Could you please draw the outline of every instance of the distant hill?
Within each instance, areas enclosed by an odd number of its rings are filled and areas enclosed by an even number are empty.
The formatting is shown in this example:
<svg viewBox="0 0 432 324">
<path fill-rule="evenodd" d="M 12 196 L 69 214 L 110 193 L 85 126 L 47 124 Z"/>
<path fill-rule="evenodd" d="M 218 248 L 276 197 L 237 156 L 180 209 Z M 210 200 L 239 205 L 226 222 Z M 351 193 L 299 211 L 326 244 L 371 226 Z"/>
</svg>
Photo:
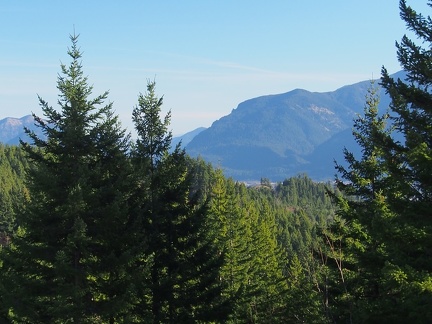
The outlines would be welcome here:
<svg viewBox="0 0 432 324">
<path fill-rule="evenodd" d="M 345 86 L 331 92 L 320 93 L 297 89 L 282 94 L 262 96 L 244 101 L 228 115 L 216 121 L 207 129 L 203 127 L 173 138 L 172 145 L 173 149 L 181 140 L 182 145 L 191 156 L 200 156 L 205 160 L 223 169 L 226 175 L 242 181 L 256 181 L 263 177 L 268 178 L 272 181 L 279 181 L 299 173 L 306 173 L 315 180 L 327 180 L 335 178 L 334 159 L 340 163 L 344 162 L 342 151 L 345 146 L 360 155 L 360 150 L 354 141 L 351 131 L 355 114 L 362 114 L 370 81 L 363 81 L 355 84 Z M 19 138 L 27 139 L 24 130 L 24 126 L 34 130 L 41 136 L 39 129 L 35 127 L 32 115 L 19 118 L 10 117 L 0 120 L 0 142 L 12 145 L 19 144 Z M 381 90 L 380 97 L 380 111 L 384 113 L 390 102 L 389 97 Z M 394 78 L 405 79 L 405 73 L 401 71 L 393 75 Z"/>
<path fill-rule="evenodd" d="M 331 92 L 319 93 L 298 89 L 282 94 L 262 96 L 242 102 L 228 115 L 214 122 L 211 127 L 199 133 L 186 147 L 186 151 L 193 156 L 199 156 L 223 169 L 227 175 L 239 180 L 254 180 L 266 177 L 273 181 L 279 181 L 304 171 L 317 180 L 331 179 L 335 175 L 333 159 L 343 162 L 342 147 L 347 146 L 357 149 L 351 134 L 353 120 L 356 115 L 363 112 L 367 90 L 370 86 L 370 81 L 363 81 L 355 84 L 348 85 Z M 383 113 L 390 103 L 389 97 L 381 90 L 380 109 Z M 404 72 L 399 72 L 392 77 L 404 79 Z"/>
<path fill-rule="evenodd" d="M 19 145 L 19 139 L 28 140 L 28 136 L 24 133 L 24 126 L 34 131 L 39 135 L 42 135 L 39 128 L 34 125 L 34 120 L 32 115 L 28 115 L 20 118 L 8 117 L 0 120 L 0 143 L 11 145 Z M 201 127 L 196 129 L 185 134 L 179 136 L 173 137 L 172 142 L 172 148 L 175 148 L 176 145 L 181 142 L 182 147 L 184 147 L 197 135 L 201 132 L 207 128 Z"/>
<path fill-rule="evenodd" d="M 31 114 L 23 117 L 19 118 L 8 117 L 0 120 L 0 142 L 10 145 L 18 145 L 20 138 L 25 141 L 29 140 L 28 136 L 24 133 L 24 127 L 34 130 L 37 134 L 41 135 L 40 131 L 34 124 L 34 120 Z"/>
<path fill-rule="evenodd" d="M 184 147 L 186 147 L 193 138 L 201 132 L 205 130 L 207 128 L 203 127 L 201 127 L 182 135 L 173 137 L 172 140 L 171 145 L 173 150 L 181 141 L 181 146 Z"/>
</svg>

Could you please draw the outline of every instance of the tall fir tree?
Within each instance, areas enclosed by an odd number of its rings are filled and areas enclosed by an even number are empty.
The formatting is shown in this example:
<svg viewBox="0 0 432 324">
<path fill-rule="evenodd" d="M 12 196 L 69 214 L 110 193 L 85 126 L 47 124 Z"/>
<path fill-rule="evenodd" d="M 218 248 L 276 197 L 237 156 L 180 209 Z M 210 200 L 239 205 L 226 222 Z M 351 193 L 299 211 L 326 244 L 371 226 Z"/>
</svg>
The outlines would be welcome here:
<svg viewBox="0 0 432 324">
<path fill-rule="evenodd" d="M 373 80 L 366 96 L 366 102 L 363 115 L 359 115 L 354 121 L 353 135 L 357 143 L 362 149 L 362 156 L 358 157 L 344 148 L 344 154 L 348 167 L 336 163 L 336 168 L 340 176 L 336 176 L 336 186 L 344 195 L 331 194 L 338 207 L 337 215 L 332 225 L 323 234 L 327 264 L 334 271 L 327 274 L 328 286 L 322 288 L 326 293 L 326 312 L 333 321 L 362 322 L 375 321 L 374 316 L 385 311 L 386 300 L 382 285 L 383 280 L 382 269 L 385 265 L 387 255 L 386 248 L 386 238 L 391 235 L 389 231 L 388 222 L 392 216 L 385 196 L 385 192 L 390 180 L 384 155 L 386 151 L 378 144 L 382 139 L 391 137 L 392 128 L 389 124 L 389 112 L 380 115 L 378 111 L 379 100 L 378 89 Z"/>
<path fill-rule="evenodd" d="M 214 173 L 211 195 L 209 211 L 214 239 L 220 253 L 225 254 L 225 261 L 221 267 L 220 278 L 223 289 L 222 293 L 224 297 L 231 303 L 232 313 L 229 318 L 228 323 L 236 323 L 247 320 L 249 304 L 251 297 L 247 290 L 250 269 L 252 260 L 251 255 L 252 248 L 250 244 L 252 234 L 244 216 L 240 209 L 240 202 L 237 190 L 237 186 L 232 179 L 225 179 L 221 170 L 219 169 Z"/>
<path fill-rule="evenodd" d="M 224 279 L 228 279 L 228 290 L 235 298 L 233 303 L 234 311 L 232 322 L 263 323 L 285 323 L 285 295 L 287 286 L 283 273 L 283 269 L 286 259 L 277 241 L 274 216 L 266 200 L 269 198 L 268 187 L 263 188 L 264 191 L 248 190 L 244 184 L 234 184 L 235 194 L 230 200 L 236 204 L 228 203 L 225 215 L 221 214 L 225 227 L 225 233 L 222 237 L 226 245 L 227 261 L 223 268 Z M 230 187 L 228 184 L 227 189 L 228 197 L 230 197 Z"/>
<path fill-rule="evenodd" d="M 392 113 L 392 120 L 398 133 L 402 135 L 403 140 L 387 137 L 381 141 L 391 180 L 386 191 L 386 195 L 390 209 L 395 215 L 391 222 L 393 230 L 389 238 L 387 252 L 389 256 L 386 266 L 383 270 L 387 276 L 387 293 L 395 297 L 394 303 L 397 310 L 394 315 L 407 320 L 417 322 L 428 322 L 432 320 L 432 311 L 430 307 L 432 300 L 432 221 L 431 216 L 432 198 L 432 96 L 430 92 L 432 69 L 430 64 L 432 37 L 432 22 L 430 15 L 426 17 L 407 6 L 406 1 L 400 0 L 401 19 L 406 23 L 407 29 L 417 36 L 420 46 L 405 35 L 400 43 L 396 43 L 398 60 L 406 73 L 406 80 L 393 80 L 384 67 L 382 71 L 382 85 L 391 98 L 390 108 Z M 428 0 L 428 6 L 432 8 L 432 2 Z"/>
<path fill-rule="evenodd" d="M 132 113 L 138 136 L 133 155 L 138 181 L 143 186 L 139 189 L 142 193 L 138 211 L 142 222 L 143 239 L 148 243 L 144 248 L 149 264 L 147 295 L 141 298 L 142 306 L 150 309 L 149 320 L 155 323 L 174 323 L 198 321 L 223 321 L 227 316 L 226 306 L 221 297 L 221 288 L 219 284 L 219 270 L 223 260 L 206 234 L 207 205 L 199 203 L 200 194 L 191 195 L 194 172 L 189 169 L 190 164 L 184 152 L 179 145 L 170 154 L 171 134 L 168 130 L 170 118 L 169 112 L 162 121 L 160 117 L 163 100 L 155 95 L 155 82 L 148 82 L 146 95 L 139 95 L 138 104 Z"/>
<path fill-rule="evenodd" d="M 287 284 L 283 269 L 286 265 L 287 257 L 281 248 L 277 240 L 277 236 L 275 218 L 275 214 L 271 211 L 268 201 L 257 199 L 254 206 L 248 209 L 248 213 L 249 221 L 251 221 L 252 241 L 249 243 L 252 245 L 253 256 L 250 277 L 251 287 L 254 291 L 250 306 L 251 319 L 257 323 L 284 323 L 286 319 L 285 309 L 286 311 Z M 270 189 L 265 188 L 266 191 Z"/>
<path fill-rule="evenodd" d="M 19 229 L 10 247 L 3 251 L 4 261 L 2 275 L 2 280 L 6 289 L 5 304 L 13 322 L 40 323 L 60 323 L 127 322 L 131 304 L 133 288 L 128 275 L 129 254 L 126 194 L 129 171 L 127 157 L 128 139 L 113 112 L 111 103 L 104 105 L 108 92 L 91 99 L 92 89 L 83 73 L 77 35 L 73 35 L 68 53 L 72 60 L 69 66 L 62 65 L 57 84 L 60 110 L 56 110 L 41 98 L 38 98 L 45 118 L 35 117 L 36 125 L 41 128 L 46 138 L 39 137 L 33 132 L 26 130 L 33 143 L 21 143 L 33 166 L 28 179 L 31 201 L 17 217 Z"/>
<path fill-rule="evenodd" d="M 396 45 L 398 59 L 406 73 L 406 80 L 395 80 L 389 76 L 386 69 L 382 69 L 381 84 L 391 98 L 390 110 L 388 119 L 391 124 L 391 130 L 383 130 L 383 117 L 378 117 L 375 110 L 370 109 L 362 120 L 355 125 L 358 132 L 354 134 L 363 151 L 361 159 L 357 160 L 350 154 L 345 154 L 350 167 L 349 171 L 338 167 L 345 182 L 339 181 L 339 187 L 350 199 L 340 198 L 339 202 L 342 220 L 348 221 L 340 228 L 345 236 L 342 248 L 346 252 L 343 271 L 353 270 L 354 274 L 351 281 L 346 282 L 346 296 L 350 296 L 350 317 L 353 322 L 429 323 L 432 319 L 432 264 L 431 260 L 432 240 L 431 204 L 432 200 L 432 98 L 430 91 L 432 73 L 430 63 L 431 51 L 432 19 L 416 12 L 402 0 L 400 4 L 401 17 L 423 45 L 418 45 L 406 36 Z M 338 309 L 346 308 L 346 304 Z"/>
</svg>

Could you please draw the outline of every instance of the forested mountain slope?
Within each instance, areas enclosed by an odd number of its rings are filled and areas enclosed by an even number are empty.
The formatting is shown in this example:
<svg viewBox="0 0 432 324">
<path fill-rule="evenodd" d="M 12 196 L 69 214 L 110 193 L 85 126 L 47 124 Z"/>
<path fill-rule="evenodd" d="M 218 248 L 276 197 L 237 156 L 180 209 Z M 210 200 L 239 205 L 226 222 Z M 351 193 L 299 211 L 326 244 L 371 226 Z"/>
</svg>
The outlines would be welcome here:
<svg viewBox="0 0 432 324">
<path fill-rule="evenodd" d="M 333 159 L 340 156 L 344 146 L 350 144 L 351 136 L 339 136 L 352 127 L 353 120 L 357 114 L 363 111 L 367 91 L 371 81 L 364 81 L 351 85 L 345 86 L 332 92 L 319 93 L 298 89 L 282 94 L 264 96 L 248 100 L 242 103 L 228 115 L 214 122 L 211 127 L 198 134 L 185 148 L 191 156 L 201 156 L 206 160 L 222 167 L 226 174 L 240 180 L 256 180 L 264 176 L 276 181 L 280 181 L 289 176 L 304 172 L 311 174 L 316 180 L 331 179 L 334 174 L 332 166 Z M 382 90 L 380 108 L 384 112 L 389 102 L 388 96 Z M 402 77 L 404 72 L 398 72 L 394 77 Z M 340 140 L 331 140 L 338 136 Z M 318 154 L 321 150 L 325 155 Z"/>
</svg>

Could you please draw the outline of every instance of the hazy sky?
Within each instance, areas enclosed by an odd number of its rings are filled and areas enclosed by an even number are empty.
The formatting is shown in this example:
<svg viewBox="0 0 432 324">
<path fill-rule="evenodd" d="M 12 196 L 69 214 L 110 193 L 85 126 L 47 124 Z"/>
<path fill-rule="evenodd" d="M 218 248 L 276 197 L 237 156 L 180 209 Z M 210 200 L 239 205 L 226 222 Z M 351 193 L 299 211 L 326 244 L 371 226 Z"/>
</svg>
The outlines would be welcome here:
<svg viewBox="0 0 432 324">
<path fill-rule="evenodd" d="M 229 113 L 242 101 L 262 95 L 287 92 L 296 88 L 319 92 L 332 91 L 344 85 L 379 77 L 382 64 L 392 73 L 400 70 L 394 44 L 406 33 L 405 24 L 399 17 L 398 0 L 243 0 L 183 0 L 91 1 L 87 0 L 63 1 L 22 1 L 0 0 L 0 119 L 7 117 L 21 117 L 32 112 L 41 115 L 37 94 L 56 108 L 57 94 L 56 83 L 61 61 L 67 65 L 70 61 L 66 53 L 70 44 L 69 35 L 74 32 L 80 34 L 79 44 L 83 52 L 83 68 L 97 95 L 106 90 L 110 91 L 109 100 L 114 102 L 114 107 L 124 126 L 131 130 L 131 113 L 140 92 L 145 92 L 148 79 L 156 79 L 156 93 L 164 96 L 164 114 L 169 108 L 172 113 L 171 127 L 174 134 L 181 134 L 201 126 L 209 127 L 212 122 Z M 426 0 L 408 0 L 408 4 L 426 16 L 431 12 Z"/>
</svg>

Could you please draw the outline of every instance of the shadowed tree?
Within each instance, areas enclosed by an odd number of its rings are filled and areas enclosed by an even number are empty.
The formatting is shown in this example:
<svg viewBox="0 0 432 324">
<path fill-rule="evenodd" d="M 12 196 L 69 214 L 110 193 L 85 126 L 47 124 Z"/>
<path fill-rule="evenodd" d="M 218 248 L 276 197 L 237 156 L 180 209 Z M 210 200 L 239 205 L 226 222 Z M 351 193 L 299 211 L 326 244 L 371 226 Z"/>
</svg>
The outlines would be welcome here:
<svg viewBox="0 0 432 324">
<path fill-rule="evenodd" d="M 4 249 L 2 279 L 6 290 L 5 303 L 13 321 L 32 323 L 54 323 L 127 322 L 133 290 L 132 284 L 128 275 L 128 264 L 130 260 L 127 237 L 127 194 L 129 171 L 127 158 L 128 140 L 113 113 L 111 103 L 104 105 L 108 93 L 91 98 L 92 89 L 82 71 L 81 54 L 77 44 L 78 36 L 72 35 L 72 47 L 67 51 L 72 60 L 69 66 L 61 65 L 61 73 L 58 77 L 57 87 L 59 91 L 58 112 L 39 97 L 44 118 L 35 116 L 36 124 L 47 138 L 38 137 L 34 132 L 26 130 L 33 143 L 21 143 L 32 164 L 28 180 L 31 200 L 23 211 L 17 215 L 19 230 L 9 248 Z"/>
<path fill-rule="evenodd" d="M 219 270 L 223 261 L 222 255 L 217 254 L 213 243 L 206 233 L 207 215 L 207 205 L 199 202 L 201 195 L 195 191 L 191 194 L 194 173 L 184 152 L 179 145 L 170 154 L 171 134 L 168 130 L 170 118 L 169 112 L 162 121 L 160 116 L 163 100 L 155 95 L 155 82 L 148 82 L 146 95 L 139 95 L 138 104 L 132 114 L 138 135 L 138 139 L 132 154 L 141 194 L 138 211 L 142 226 L 143 242 L 147 242 L 143 248 L 148 264 L 148 271 L 138 272 L 138 276 L 149 276 L 148 285 L 141 290 L 149 295 L 141 295 L 141 305 L 150 309 L 150 320 L 154 323 L 180 323 L 198 321 L 223 321 L 227 316 L 227 306 L 221 298 L 221 287 L 219 283 Z"/>
<path fill-rule="evenodd" d="M 374 106 L 375 101 L 368 101 L 369 109 L 365 111 L 365 117 L 356 121 L 354 136 L 364 152 L 358 161 L 348 152 L 344 153 L 349 166 L 348 170 L 338 166 L 342 179 L 338 184 L 345 197 L 339 197 L 340 215 L 345 222 L 342 228 L 342 250 L 345 254 L 344 265 L 339 272 L 351 273 L 352 279 L 344 281 L 345 303 L 341 303 L 338 310 L 346 313 L 348 304 L 352 322 L 429 323 L 432 319 L 432 311 L 430 307 L 432 300 L 432 221 L 431 217 L 432 187 L 432 98 L 430 91 L 432 80 L 431 51 L 432 19 L 416 12 L 402 0 L 400 4 L 401 17 L 420 42 L 420 46 L 406 36 L 396 45 L 398 59 L 406 73 L 406 80 L 393 80 L 383 67 L 381 84 L 391 98 L 388 116 L 379 117 Z M 392 128 L 385 129 L 384 123 L 386 118 Z"/>
</svg>

